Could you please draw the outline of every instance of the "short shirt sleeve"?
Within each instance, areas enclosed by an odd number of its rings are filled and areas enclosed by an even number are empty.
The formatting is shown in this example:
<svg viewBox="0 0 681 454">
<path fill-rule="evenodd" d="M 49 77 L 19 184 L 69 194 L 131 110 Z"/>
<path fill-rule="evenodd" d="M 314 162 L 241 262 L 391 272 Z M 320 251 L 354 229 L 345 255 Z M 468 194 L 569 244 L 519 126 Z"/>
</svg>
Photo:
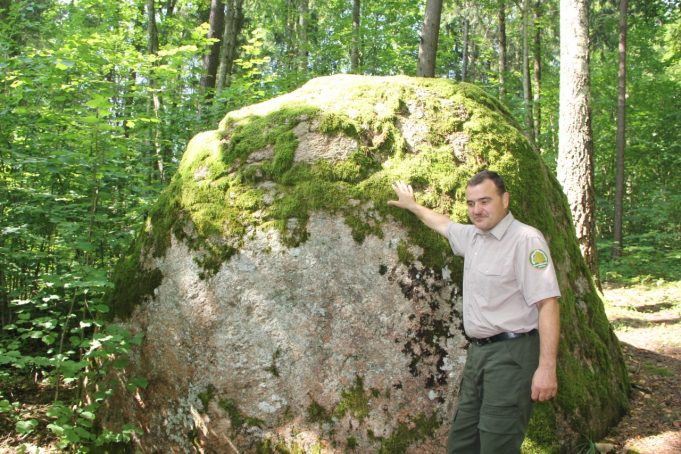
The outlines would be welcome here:
<svg viewBox="0 0 681 454">
<path fill-rule="evenodd" d="M 531 305 L 547 298 L 561 296 L 555 270 L 547 243 L 541 234 L 537 233 L 526 236 L 518 242 L 515 257 L 515 268 L 517 279 L 526 302 Z"/>
<path fill-rule="evenodd" d="M 447 238 L 454 254 L 460 256 L 465 256 L 467 250 L 471 242 L 471 239 L 474 234 L 474 229 L 472 226 L 453 222 L 450 222 L 447 229 Z"/>
</svg>

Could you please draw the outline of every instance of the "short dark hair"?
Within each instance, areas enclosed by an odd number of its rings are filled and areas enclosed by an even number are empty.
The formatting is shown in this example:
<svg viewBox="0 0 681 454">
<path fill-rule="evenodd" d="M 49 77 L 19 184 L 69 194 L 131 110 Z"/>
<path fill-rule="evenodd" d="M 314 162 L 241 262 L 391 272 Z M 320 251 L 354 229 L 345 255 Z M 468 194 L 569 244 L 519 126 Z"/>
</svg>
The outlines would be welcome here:
<svg viewBox="0 0 681 454">
<path fill-rule="evenodd" d="M 467 186 L 469 187 L 476 186 L 483 183 L 484 181 L 489 179 L 493 182 L 497 189 L 499 195 L 503 195 L 506 191 L 505 184 L 501 176 L 497 173 L 493 171 L 487 170 L 483 170 L 474 175 L 468 182 Z"/>
</svg>

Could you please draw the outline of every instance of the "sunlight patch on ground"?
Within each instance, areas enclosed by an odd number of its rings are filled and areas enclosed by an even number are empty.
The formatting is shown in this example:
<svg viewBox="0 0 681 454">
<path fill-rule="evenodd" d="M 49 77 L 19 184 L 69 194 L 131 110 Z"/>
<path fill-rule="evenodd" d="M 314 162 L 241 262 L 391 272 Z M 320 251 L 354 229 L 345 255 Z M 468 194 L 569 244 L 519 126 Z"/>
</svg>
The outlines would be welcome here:
<svg viewBox="0 0 681 454">
<path fill-rule="evenodd" d="M 669 431 L 656 435 L 643 438 L 629 440 L 625 446 L 625 452 L 628 450 L 643 454 L 677 454 L 681 452 L 681 431 L 678 430 L 674 431 Z"/>
</svg>

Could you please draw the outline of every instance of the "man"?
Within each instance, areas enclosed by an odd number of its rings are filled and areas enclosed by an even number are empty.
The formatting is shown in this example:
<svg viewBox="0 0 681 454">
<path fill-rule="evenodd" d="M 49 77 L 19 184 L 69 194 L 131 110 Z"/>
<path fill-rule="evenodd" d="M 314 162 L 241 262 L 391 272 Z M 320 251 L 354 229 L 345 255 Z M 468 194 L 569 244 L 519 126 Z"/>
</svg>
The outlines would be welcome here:
<svg viewBox="0 0 681 454">
<path fill-rule="evenodd" d="M 417 203 L 411 186 L 399 181 L 392 185 L 399 199 L 388 201 L 390 205 L 411 211 L 427 226 L 447 238 L 454 253 L 464 257 L 463 296 L 464 329 L 471 342 L 469 348 L 460 391 L 458 410 L 454 417 L 447 444 L 448 454 L 473 453 L 493 454 L 519 453 L 531 413 L 533 401 L 544 401 L 553 398 L 557 391 L 556 365 L 559 336 L 559 288 L 546 241 L 539 231 L 514 219 L 509 210 L 509 196 L 501 177 L 495 172 L 485 170 L 472 177 L 466 188 L 468 215 L 473 225 L 456 224 L 444 215 L 433 211 Z"/>
</svg>

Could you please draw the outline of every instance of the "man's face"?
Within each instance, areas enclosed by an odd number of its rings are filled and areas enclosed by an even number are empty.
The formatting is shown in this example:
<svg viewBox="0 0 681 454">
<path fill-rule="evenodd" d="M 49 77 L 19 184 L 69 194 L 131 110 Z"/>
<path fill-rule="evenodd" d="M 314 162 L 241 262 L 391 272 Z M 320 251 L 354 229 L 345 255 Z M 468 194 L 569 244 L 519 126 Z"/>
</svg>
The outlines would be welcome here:
<svg viewBox="0 0 681 454">
<path fill-rule="evenodd" d="M 509 195 L 507 192 L 502 195 L 499 194 L 497 189 L 492 180 L 486 179 L 479 185 L 466 187 L 466 195 L 469 218 L 476 227 L 483 231 L 488 231 L 492 229 L 504 218 L 508 211 L 509 201 Z"/>
</svg>

